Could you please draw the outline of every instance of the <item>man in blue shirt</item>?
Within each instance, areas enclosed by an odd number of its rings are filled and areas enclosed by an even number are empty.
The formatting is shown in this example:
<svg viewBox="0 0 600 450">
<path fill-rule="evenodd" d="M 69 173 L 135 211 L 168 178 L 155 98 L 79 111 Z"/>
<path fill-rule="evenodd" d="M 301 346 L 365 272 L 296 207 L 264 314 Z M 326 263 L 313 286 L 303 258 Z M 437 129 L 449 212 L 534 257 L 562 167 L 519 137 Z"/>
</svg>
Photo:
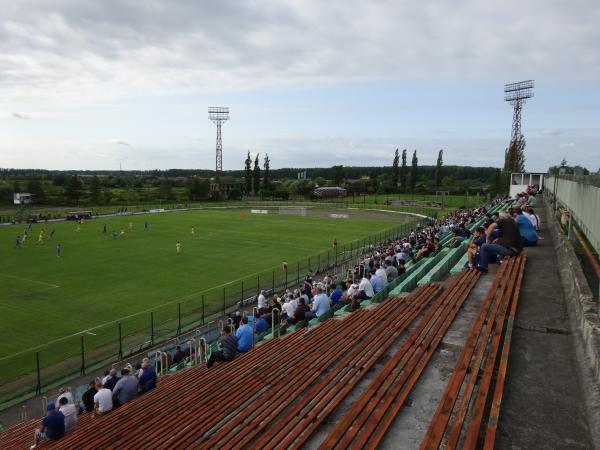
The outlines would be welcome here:
<svg viewBox="0 0 600 450">
<path fill-rule="evenodd" d="M 54 440 L 62 438 L 65 432 L 64 414 L 56 409 L 54 403 L 48 403 L 47 408 L 47 413 L 42 422 L 42 429 L 36 429 L 34 439 L 34 445 L 30 448 L 35 448 L 40 440 Z"/>
<path fill-rule="evenodd" d="M 534 226 L 528 218 L 524 215 L 520 207 L 516 207 L 512 209 L 512 214 L 517 224 L 522 241 L 523 246 L 534 246 L 537 244 L 538 236 Z"/>
<path fill-rule="evenodd" d="M 330 295 L 330 298 L 332 305 L 336 305 L 340 303 L 340 300 L 342 296 L 343 295 L 342 290 L 337 287 L 337 282 L 336 284 L 335 282 L 331 284 L 331 287 L 332 291 Z"/>
<path fill-rule="evenodd" d="M 375 269 L 371 269 L 370 276 L 369 281 L 370 281 L 373 288 L 373 291 L 376 293 L 380 291 L 384 288 L 384 284 L 380 277 L 376 275 L 376 273 Z"/>
<path fill-rule="evenodd" d="M 148 362 L 144 362 L 141 368 L 142 372 L 139 378 L 139 389 L 140 393 L 144 393 L 156 387 L 157 374 L 152 366 Z"/>
<path fill-rule="evenodd" d="M 269 326 L 267 322 L 263 316 L 258 316 L 255 327 L 257 335 L 258 334 L 260 334 L 267 330 L 268 326 Z"/>
<path fill-rule="evenodd" d="M 248 323 L 248 318 L 243 316 L 242 321 L 242 326 L 239 327 L 236 333 L 236 336 L 238 340 L 238 352 L 247 352 L 252 348 L 253 344 L 253 331 L 252 327 Z"/>
<path fill-rule="evenodd" d="M 313 300 L 313 304 L 311 318 L 319 317 L 326 313 L 330 310 L 330 302 L 327 296 L 324 292 L 323 287 L 319 285 L 316 289 L 317 294 Z M 309 313 L 305 313 L 305 318 L 309 320 Z"/>
</svg>

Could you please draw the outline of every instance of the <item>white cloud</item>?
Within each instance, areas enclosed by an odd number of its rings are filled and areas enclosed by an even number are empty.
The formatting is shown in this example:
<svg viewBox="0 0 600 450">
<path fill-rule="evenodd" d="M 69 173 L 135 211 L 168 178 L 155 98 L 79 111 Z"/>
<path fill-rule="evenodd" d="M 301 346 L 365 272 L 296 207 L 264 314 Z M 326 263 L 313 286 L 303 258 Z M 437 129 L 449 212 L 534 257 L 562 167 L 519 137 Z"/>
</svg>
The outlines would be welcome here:
<svg viewBox="0 0 600 450">
<path fill-rule="evenodd" d="M 595 45 L 600 39 L 600 7 L 598 2 L 579 0 L 568 2 L 534 0 L 526 2 L 516 0 L 494 3 L 473 0 L 425 4 L 414 0 L 370 2 L 354 0 L 310 0 L 265 1 L 258 3 L 217 0 L 194 2 L 155 0 L 145 2 L 108 0 L 101 2 L 13 0 L 4 2 L 0 23 L 0 95 L 7 101 L 35 101 L 78 102 L 101 101 L 138 95 L 157 95 L 170 92 L 231 91 L 266 86 L 362 80 L 407 79 L 493 80 L 498 82 L 549 73 L 560 79 L 598 79 L 600 75 L 600 57 Z"/>
<path fill-rule="evenodd" d="M 573 148 L 577 145 L 573 142 L 562 142 L 564 143 L 559 143 L 559 148 Z"/>
</svg>

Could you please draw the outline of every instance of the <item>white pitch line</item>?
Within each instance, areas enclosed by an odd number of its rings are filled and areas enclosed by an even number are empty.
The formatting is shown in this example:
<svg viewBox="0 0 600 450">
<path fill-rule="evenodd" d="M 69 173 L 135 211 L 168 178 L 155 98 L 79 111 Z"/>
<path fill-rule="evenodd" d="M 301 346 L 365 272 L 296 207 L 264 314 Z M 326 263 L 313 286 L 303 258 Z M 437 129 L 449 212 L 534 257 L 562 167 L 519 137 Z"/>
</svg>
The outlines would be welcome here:
<svg viewBox="0 0 600 450">
<path fill-rule="evenodd" d="M 30 279 L 16 276 L 2 273 L 0 273 L 0 276 L 2 276 L 19 280 L 24 281 L 41 284 L 48 286 L 51 288 L 58 288 L 61 286 L 41 281 L 35 280 Z"/>
</svg>

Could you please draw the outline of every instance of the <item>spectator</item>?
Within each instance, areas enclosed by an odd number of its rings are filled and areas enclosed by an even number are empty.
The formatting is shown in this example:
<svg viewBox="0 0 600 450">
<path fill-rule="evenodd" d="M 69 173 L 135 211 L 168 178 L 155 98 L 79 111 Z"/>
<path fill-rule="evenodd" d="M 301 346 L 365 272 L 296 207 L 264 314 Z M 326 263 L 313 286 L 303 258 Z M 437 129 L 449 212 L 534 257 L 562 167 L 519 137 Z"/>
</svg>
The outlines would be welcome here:
<svg viewBox="0 0 600 450">
<path fill-rule="evenodd" d="M 88 389 L 82 396 L 82 401 L 80 407 L 80 413 L 87 412 L 93 412 L 94 408 L 94 397 L 97 392 L 95 387 L 96 383 L 95 381 L 91 381 L 88 385 Z"/>
<path fill-rule="evenodd" d="M 380 291 L 385 287 L 383 280 L 376 274 L 376 270 L 375 269 L 371 269 L 369 276 L 370 285 L 371 285 L 374 292 L 375 293 L 379 292 Z"/>
<path fill-rule="evenodd" d="M 264 317 L 265 316 L 259 315 L 258 315 L 256 320 L 255 329 L 257 334 L 261 334 L 267 330 L 269 326 L 267 322 Z"/>
<path fill-rule="evenodd" d="M 372 298 L 374 295 L 374 290 L 372 285 L 368 278 L 364 277 L 363 277 L 360 282 L 358 286 L 358 291 L 363 291 L 367 299 L 368 298 Z"/>
<path fill-rule="evenodd" d="M 47 408 L 47 414 L 42 421 L 42 429 L 35 429 L 34 440 L 34 444 L 29 448 L 34 449 L 40 441 L 47 440 L 56 440 L 62 438 L 65 433 L 65 422 L 63 413 L 56 410 L 54 403 L 48 403 Z"/>
<path fill-rule="evenodd" d="M 309 320 L 316 317 L 320 317 L 329 311 L 331 306 L 329 299 L 325 293 L 322 285 L 318 285 L 315 291 L 316 294 L 314 298 L 313 303 L 312 311 L 305 313 L 305 319 Z"/>
<path fill-rule="evenodd" d="M 502 258 L 505 256 L 514 256 L 520 254 L 522 247 L 521 237 L 516 222 L 506 213 L 502 213 L 498 221 L 490 225 L 486 231 L 486 243 L 481 247 L 480 254 L 480 260 L 477 269 L 482 272 L 487 273 L 489 261 L 494 261 Z M 490 239 L 495 228 L 500 231 L 500 235 L 493 243 Z"/>
<path fill-rule="evenodd" d="M 525 216 L 520 208 L 516 207 L 511 210 L 511 214 L 513 217 L 518 227 L 519 231 L 522 241 L 522 246 L 534 246 L 537 244 L 538 236 L 536 231 L 531 221 Z"/>
<path fill-rule="evenodd" d="M 111 390 L 112 391 L 119 380 L 118 373 L 117 375 L 117 370 L 114 368 L 112 368 L 109 373 L 109 377 L 107 379 L 103 384 L 104 387 Z"/>
<path fill-rule="evenodd" d="M 114 407 L 122 405 L 134 399 L 138 393 L 138 381 L 130 372 L 129 368 L 124 368 L 120 371 L 122 376 L 116 384 L 113 390 Z"/>
<path fill-rule="evenodd" d="M 178 345 L 174 354 L 172 359 L 172 363 L 173 365 L 178 364 L 186 358 L 185 353 L 182 351 L 180 346 Z"/>
<path fill-rule="evenodd" d="M 253 329 L 248 323 L 248 317 L 243 317 L 241 322 L 242 324 L 236 332 L 237 342 L 238 342 L 237 349 L 240 352 L 246 352 L 250 350 L 253 346 L 253 342 L 254 334 Z"/>
<path fill-rule="evenodd" d="M 285 319 L 289 318 L 293 318 L 297 304 L 297 302 L 292 299 L 292 294 L 286 294 L 284 297 L 284 302 L 282 305 L 282 311 L 285 315 Z"/>
<path fill-rule="evenodd" d="M 298 306 L 296 309 L 293 320 L 293 323 L 296 323 L 302 321 L 306 319 L 306 314 L 310 312 L 310 310 L 306 304 L 305 299 L 301 296 L 298 300 Z"/>
<path fill-rule="evenodd" d="M 267 301 L 264 290 L 261 290 L 259 295 L 258 298 L 258 312 L 261 314 L 265 312 L 267 308 Z"/>
<path fill-rule="evenodd" d="M 399 275 L 406 273 L 406 261 L 403 259 L 399 259 L 398 262 L 398 268 L 397 270 Z"/>
<path fill-rule="evenodd" d="M 303 294 L 306 295 L 308 300 L 312 298 L 313 276 L 313 271 L 309 270 L 303 281 L 303 285 L 302 290 Z"/>
<path fill-rule="evenodd" d="M 540 230 L 540 224 L 541 224 L 539 216 L 535 213 L 532 207 L 527 207 L 523 212 L 523 213 L 531 222 L 537 232 L 541 231 Z"/>
<path fill-rule="evenodd" d="M 54 405 L 59 404 L 60 406 L 60 402 L 61 398 L 66 398 L 68 402 L 74 404 L 74 398 L 71 392 L 66 389 L 68 388 L 62 387 L 59 390 L 59 394 Z"/>
<path fill-rule="evenodd" d="M 336 305 L 339 304 L 343 294 L 341 289 L 339 289 L 336 282 L 332 282 L 330 286 L 332 290 L 330 296 L 330 300 L 332 305 Z"/>
<path fill-rule="evenodd" d="M 104 385 L 107 380 L 109 379 L 110 375 L 110 370 L 105 370 L 104 373 L 104 375 L 101 381 L 102 384 Z"/>
<path fill-rule="evenodd" d="M 144 393 L 156 387 L 157 376 L 155 371 L 148 361 L 144 361 L 141 367 L 142 371 L 139 377 L 139 392 Z"/>
<path fill-rule="evenodd" d="M 375 270 L 376 268 L 375 274 L 381 281 L 382 285 L 382 289 L 386 287 L 388 282 L 387 273 L 385 269 L 380 263 L 378 260 L 375 264 Z"/>
<path fill-rule="evenodd" d="M 94 413 L 98 415 L 104 414 L 108 412 L 113 409 L 112 393 L 109 389 L 105 388 L 101 383 L 97 383 L 96 386 L 97 393 L 94 396 Z"/>
<path fill-rule="evenodd" d="M 235 357 L 237 353 L 237 338 L 231 335 L 231 331 L 229 326 L 224 326 L 222 332 L 222 336 L 220 340 L 220 344 L 221 350 L 215 352 L 211 354 L 207 363 L 207 368 L 209 368 L 213 365 L 215 361 L 232 361 Z"/>
<path fill-rule="evenodd" d="M 59 411 L 63 414 L 64 418 L 65 432 L 71 430 L 77 423 L 77 407 L 73 403 L 69 403 L 66 397 L 61 397 L 59 404 Z"/>
<path fill-rule="evenodd" d="M 393 264 L 392 260 L 389 256 L 385 261 L 385 271 L 388 283 L 391 282 L 397 278 L 399 274 L 398 270 Z"/>
</svg>

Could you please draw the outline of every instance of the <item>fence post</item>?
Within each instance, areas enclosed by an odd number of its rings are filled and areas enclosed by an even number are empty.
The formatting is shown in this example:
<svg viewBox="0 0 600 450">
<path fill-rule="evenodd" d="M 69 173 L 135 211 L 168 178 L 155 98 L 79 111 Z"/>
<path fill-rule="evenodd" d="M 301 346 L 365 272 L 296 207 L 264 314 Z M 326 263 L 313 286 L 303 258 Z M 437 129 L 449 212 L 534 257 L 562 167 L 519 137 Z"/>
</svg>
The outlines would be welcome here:
<svg viewBox="0 0 600 450">
<path fill-rule="evenodd" d="M 275 292 L 275 273 L 273 269 L 272 274 L 272 289 L 274 295 Z"/>
<path fill-rule="evenodd" d="M 308 260 L 308 269 L 311 270 L 312 270 L 311 263 L 311 259 L 309 255 Z"/>
<path fill-rule="evenodd" d="M 257 275 L 257 295 L 260 291 L 260 275 Z"/>
<path fill-rule="evenodd" d="M 181 303 L 178 303 L 178 324 L 177 335 L 181 334 Z"/>
<path fill-rule="evenodd" d="M 350 246 L 350 258 L 354 257 L 353 256 L 353 244 L 351 241 Z"/>
<path fill-rule="evenodd" d="M 120 361 L 121 360 L 123 359 L 122 340 L 122 326 L 120 321 L 118 324 L 119 343 L 119 351 L 118 355 Z"/>
<path fill-rule="evenodd" d="M 326 267 L 329 268 L 330 266 L 330 252 L 328 249 L 327 254 L 327 263 Z"/>
<path fill-rule="evenodd" d="M 321 262 L 320 253 L 318 255 L 318 262 L 317 273 L 321 272 L 320 271 L 320 266 Z"/>
<path fill-rule="evenodd" d="M 223 315 L 227 314 L 226 313 L 226 289 L 227 288 L 223 287 Z"/>
<path fill-rule="evenodd" d="M 36 351 L 36 364 L 37 380 L 36 391 L 36 395 L 41 394 L 41 383 L 40 368 L 40 364 L 39 351 Z"/>
<path fill-rule="evenodd" d="M 205 297 L 203 293 L 201 297 L 202 309 L 202 324 L 206 323 L 205 322 Z"/>
<path fill-rule="evenodd" d="M 84 344 L 84 335 L 82 335 L 80 336 L 81 340 L 81 362 L 80 375 L 85 375 L 85 363 Z"/>
<path fill-rule="evenodd" d="M 243 302 L 244 298 L 244 282 L 242 279 L 241 283 L 241 287 L 240 302 Z"/>
<path fill-rule="evenodd" d="M 153 310 L 150 314 L 151 333 L 151 345 L 154 345 L 154 315 Z"/>
<path fill-rule="evenodd" d="M 296 284 L 299 284 L 300 272 L 299 261 L 297 261 L 297 280 Z"/>
</svg>

